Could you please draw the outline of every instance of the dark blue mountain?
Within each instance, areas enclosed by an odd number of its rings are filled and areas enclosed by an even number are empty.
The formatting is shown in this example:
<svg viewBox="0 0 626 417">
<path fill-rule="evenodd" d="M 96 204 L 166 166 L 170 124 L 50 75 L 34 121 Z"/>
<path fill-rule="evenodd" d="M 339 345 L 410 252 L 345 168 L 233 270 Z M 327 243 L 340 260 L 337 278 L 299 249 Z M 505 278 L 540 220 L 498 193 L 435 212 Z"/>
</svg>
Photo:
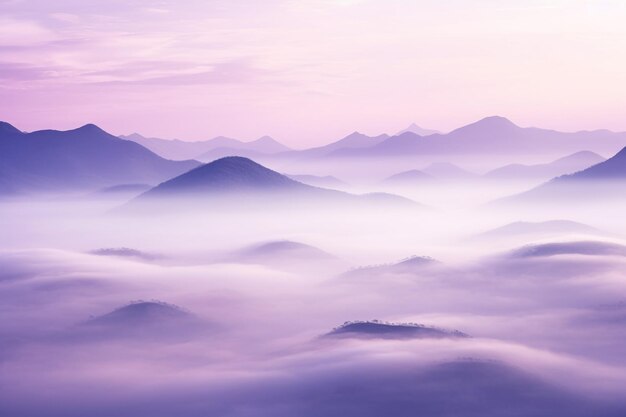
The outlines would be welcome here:
<svg viewBox="0 0 626 417">
<path fill-rule="evenodd" d="M 233 156 L 235 157 L 225 157 L 196 168 L 186 173 L 161 184 L 144 194 L 144 196 L 152 196 L 168 194 L 202 193 L 206 195 L 208 193 L 213 194 L 231 192 L 295 191 L 326 191 L 293 180 L 284 175 L 269 169 L 247 158 Z"/>
<path fill-rule="evenodd" d="M 347 322 L 340 326 L 334 329 L 325 336 L 330 337 L 365 338 L 403 339 L 422 338 L 442 338 L 467 337 L 469 336 L 456 330 L 450 331 L 434 327 L 430 327 L 418 324 L 408 323 L 404 324 L 386 323 L 378 321 L 356 321 L 354 322 Z"/>
<path fill-rule="evenodd" d="M 4 121 L 0 126 L 0 193 L 57 192 L 93 190 L 120 184 L 137 183 L 155 184 L 183 173 L 199 165 L 198 161 L 170 161 L 160 157 L 138 144 L 118 138 L 91 124 L 70 131 L 43 130 L 30 133 L 23 133 Z"/>
<path fill-rule="evenodd" d="M 344 192 L 306 185 L 265 167 L 247 158 L 234 156 L 219 159 L 196 168 L 186 173 L 160 184 L 129 202 L 128 206 L 138 208 L 142 205 L 153 203 L 154 209 L 167 210 L 169 202 L 181 207 L 181 198 L 193 200 L 194 204 L 184 204 L 187 208 L 205 210 L 207 204 L 195 204 L 203 201 L 219 202 L 233 205 L 241 209 L 252 208 L 257 204 L 278 204 L 277 208 L 310 207 L 315 204 L 362 204 L 411 208 L 420 207 L 417 203 L 407 199 L 389 194 L 380 193 L 361 195 L 355 195 Z"/>
</svg>

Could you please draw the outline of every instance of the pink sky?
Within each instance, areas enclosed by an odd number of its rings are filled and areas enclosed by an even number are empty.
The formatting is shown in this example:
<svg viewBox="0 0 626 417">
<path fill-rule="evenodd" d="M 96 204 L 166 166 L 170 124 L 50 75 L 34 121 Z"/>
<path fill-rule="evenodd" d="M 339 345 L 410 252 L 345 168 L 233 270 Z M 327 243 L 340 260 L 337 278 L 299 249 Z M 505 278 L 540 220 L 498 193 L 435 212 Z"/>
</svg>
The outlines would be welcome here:
<svg viewBox="0 0 626 417">
<path fill-rule="evenodd" d="M 626 4 L 620 0 L 219 0 L 158 1 L 129 0 L 0 0 L 0 118 L 28 131 L 43 128 L 65 129 L 92 122 L 117 135 L 136 131 L 148 136 L 197 140 L 220 135 L 249 139 L 268 134 L 296 148 L 327 142 L 356 130 L 369 134 L 398 131 L 413 122 L 428 128 L 447 130 L 492 114 L 504 115 L 523 127 L 531 125 L 566 130 L 605 128 L 626 131 Z"/>
</svg>

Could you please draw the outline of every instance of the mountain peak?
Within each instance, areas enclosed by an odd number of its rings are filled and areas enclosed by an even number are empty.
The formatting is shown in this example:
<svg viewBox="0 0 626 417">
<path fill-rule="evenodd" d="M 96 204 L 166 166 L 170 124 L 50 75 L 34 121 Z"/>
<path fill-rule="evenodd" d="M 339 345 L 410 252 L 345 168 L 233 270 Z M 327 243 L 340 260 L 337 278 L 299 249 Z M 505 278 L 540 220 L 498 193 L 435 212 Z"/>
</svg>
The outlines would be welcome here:
<svg viewBox="0 0 626 417">
<path fill-rule="evenodd" d="M 344 139 L 353 138 L 361 137 L 366 136 L 360 132 L 356 131 L 354 131 L 345 137 Z"/>
<path fill-rule="evenodd" d="M 519 127 L 506 118 L 499 116 L 489 116 L 467 125 L 459 128 L 450 133 L 455 134 L 462 134 L 474 136 L 487 137 L 494 135 L 509 135 L 517 131 Z"/>
<path fill-rule="evenodd" d="M 76 129 L 73 130 L 76 132 L 80 132 L 92 134 L 97 133 L 108 133 L 96 125 L 91 123 L 88 123 Z"/>
<path fill-rule="evenodd" d="M 128 135 L 121 135 L 118 137 L 128 140 L 136 140 L 147 139 L 144 136 L 136 132 L 134 132 Z"/>
<path fill-rule="evenodd" d="M 221 158 L 196 168 L 184 174 L 163 183 L 151 190 L 146 194 L 172 193 L 184 192 L 222 192 L 246 190 L 280 189 L 296 187 L 308 187 L 261 165 L 248 158 L 237 156 L 230 156 Z"/>
<path fill-rule="evenodd" d="M 420 136 L 427 136 L 440 133 L 442 133 L 438 131 L 433 129 L 427 129 L 420 126 L 413 122 L 407 128 L 400 131 L 396 133 L 396 137 L 397 136 L 404 134 L 408 132 L 414 133 Z"/>
<path fill-rule="evenodd" d="M 497 128 L 508 127 L 506 128 L 515 127 L 519 127 L 505 117 L 495 115 L 493 116 L 489 116 L 482 119 L 474 123 L 474 125 L 479 125 L 489 127 Z"/>
<path fill-rule="evenodd" d="M 255 140 L 255 142 L 262 143 L 277 143 L 277 141 L 271 137 L 267 135 L 265 135 Z"/>
<path fill-rule="evenodd" d="M 22 134 L 22 132 L 9 123 L 8 122 L 0 121 L 0 134 Z"/>
<path fill-rule="evenodd" d="M 505 117 L 495 115 L 493 116 L 489 116 L 481 119 L 464 127 L 460 128 L 461 129 L 468 127 L 496 128 L 505 128 L 518 127 L 515 124 Z"/>
</svg>

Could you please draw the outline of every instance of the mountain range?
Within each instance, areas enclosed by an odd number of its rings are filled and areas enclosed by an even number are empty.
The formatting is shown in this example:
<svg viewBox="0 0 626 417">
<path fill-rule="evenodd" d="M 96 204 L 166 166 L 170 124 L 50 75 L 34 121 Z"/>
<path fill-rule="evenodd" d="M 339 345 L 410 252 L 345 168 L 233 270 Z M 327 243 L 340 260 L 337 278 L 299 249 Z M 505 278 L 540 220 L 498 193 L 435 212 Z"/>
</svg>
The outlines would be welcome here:
<svg viewBox="0 0 626 417">
<path fill-rule="evenodd" d="M 191 160 L 185 161 L 170 161 L 159 156 L 138 144 L 117 138 L 92 124 L 68 131 L 44 130 L 27 133 L 21 131 L 4 121 L 0 125 L 0 194 L 16 194 L 33 192 L 93 190 L 123 184 L 155 184 L 199 166 L 199 162 Z"/>
<path fill-rule="evenodd" d="M 528 191 L 498 200 L 494 204 L 543 203 L 569 203 L 575 201 L 581 204 L 586 204 L 605 200 L 622 198 L 626 189 L 626 147 L 611 158 L 576 173 L 560 176 Z"/>
<path fill-rule="evenodd" d="M 264 136 L 254 141 L 246 142 L 235 139 L 222 136 L 203 141 L 192 142 L 175 139 L 171 140 L 156 138 L 148 138 L 134 132 L 133 134 L 120 136 L 120 138 L 138 143 L 165 158 L 175 160 L 196 159 L 204 161 L 216 159 L 220 157 L 234 155 L 242 156 L 246 155 L 269 154 L 288 151 L 291 149 L 268 136 Z"/>
<path fill-rule="evenodd" d="M 626 145 L 626 132 L 617 133 L 605 130 L 584 131 L 569 133 L 531 127 L 523 129 L 504 117 L 491 116 L 444 134 L 432 134 L 424 137 L 409 131 L 387 138 L 371 146 L 356 148 L 340 148 L 326 155 L 332 157 L 369 157 L 423 155 L 505 155 L 509 154 L 524 155 L 561 155 L 580 151 L 585 149 L 601 153 L 613 153 Z"/>
<path fill-rule="evenodd" d="M 204 161 L 209 161 L 226 156 L 242 156 L 250 158 L 267 160 L 273 158 L 291 159 L 400 157 L 414 155 L 549 155 L 557 156 L 587 150 L 598 153 L 614 153 L 626 145 L 626 132 L 613 132 L 605 130 L 566 132 L 530 127 L 520 127 L 504 117 L 490 116 L 447 133 L 421 128 L 414 124 L 394 135 L 386 135 L 370 136 L 356 132 L 329 144 L 301 150 L 292 150 L 267 136 L 251 142 L 242 142 L 232 138 L 218 137 L 207 141 L 191 142 L 146 138 L 138 134 L 134 134 L 122 137 L 136 142 L 169 159 L 198 159 Z"/>
</svg>

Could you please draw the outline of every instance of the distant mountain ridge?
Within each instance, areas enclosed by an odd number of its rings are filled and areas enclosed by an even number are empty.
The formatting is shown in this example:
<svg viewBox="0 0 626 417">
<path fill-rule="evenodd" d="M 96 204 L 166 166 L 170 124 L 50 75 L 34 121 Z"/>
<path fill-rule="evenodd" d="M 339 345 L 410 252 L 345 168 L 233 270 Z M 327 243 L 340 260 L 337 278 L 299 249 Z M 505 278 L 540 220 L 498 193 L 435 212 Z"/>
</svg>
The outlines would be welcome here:
<svg viewBox="0 0 626 417">
<path fill-rule="evenodd" d="M 388 138 L 370 147 L 354 149 L 338 149 L 327 156 L 340 158 L 357 157 L 370 157 L 420 155 L 463 155 L 480 154 L 484 155 L 497 154 L 534 154 L 539 155 L 572 153 L 587 149 L 595 152 L 612 153 L 626 146 L 626 132 L 617 133 L 606 130 L 584 131 L 569 133 L 537 128 L 522 128 L 503 117 L 491 116 L 444 134 L 434 134 L 422 136 L 409 131 Z"/>
<path fill-rule="evenodd" d="M 456 129 L 448 133 L 442 133 L 428 129 L 423 129 L 414 124 L 394 135 L 383 134 L 376 136 L 369 136 L 356 131 L 339 140 L 323 145 L 301 150 L 292 150 L 270 138 L 264 137 L 252 142 L 242 142 L 234 139 L 222 137 L 200 142 L 186 142 L 178 140 L 167 140 L 142 137 L 136 134 L 121 137 L 140 143 L 159 154 L 174 159 L 194 158 L 209 161 L 227 156 L 242 156 L 255 159 L 266 159 L 279 158 L 286 159 L 405 157 L 411 155 L 503 155 L 513 154 L 558 156 L 586 150 L 598 153 L 615 153 L 626 145 L 626 132 L 613 132 L 605 130 L 566 132 L 530 127 L 520 127 L 502 116 L 490 116 Z"/>
<path fill-rule="evenodd" d="M 212 160 L 223 156 L 236 155 L 237 153 L 246 152 L 252 155 L 257 154 L 268 154 L 291 151 L 291 149 L 268 136 L 264 136 L 258 139 L 248 142 L 242 141 L 228 137 L 220 136 L 204 141 L 184 141 L 177 139 L 170 140 L 157 138 L 148 138 L 134 132 L 133 134 L 120 136 L 120 138 L 138 143 L 165 158 L 176 160 L 187 159 Z"/>
</svg>

